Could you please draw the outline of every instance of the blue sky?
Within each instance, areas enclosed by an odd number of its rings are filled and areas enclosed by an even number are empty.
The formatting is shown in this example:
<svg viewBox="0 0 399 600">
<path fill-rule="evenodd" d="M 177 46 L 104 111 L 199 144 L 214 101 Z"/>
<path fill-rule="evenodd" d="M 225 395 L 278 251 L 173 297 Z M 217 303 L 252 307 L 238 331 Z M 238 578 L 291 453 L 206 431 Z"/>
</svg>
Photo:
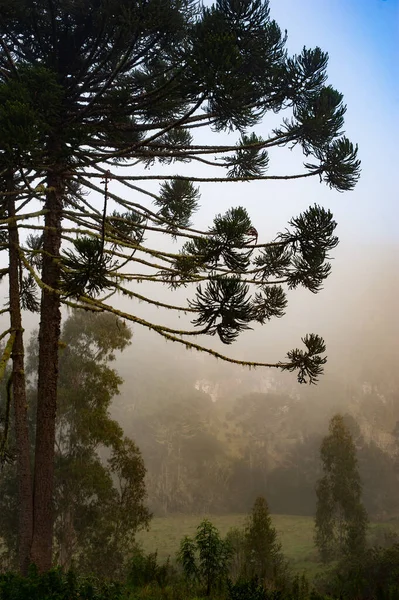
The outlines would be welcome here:
<svg viewBox="0 0 399 600">
<path fill-rule="evenodd" d="M 290 51 L 298 51 L 302 45 L 312 46 L 317 45 L 329 53 L 330 59 L 328 72 L 330 82 L 342 92 L 348 107 L 346 118 L 346 131 L 351 140 L 358 143 L 363 172 L 361 179 L 354 193 L 342 195 L 339 199 L 323 196 L 336 214 L 340 225 L 342 243 L 348 243 L 352 240 L 379 243 L 399 241 L 399 236 L 396 223 L 399 216 L 396 174 L 399 158 L 397 147 L 399 103 L 399 0 L 300 0 L 272 0 L 270 5 L 272 15 L 282 27 L 288 30 Z"/>
<path fill-rule="evenodd" d="M 359 143 L 359 151 L 363 170 L 361 179 L 354 193 L 342 195 L 339 199 L 323 196 L 336 214 L 340 225 L 342 243 L 346 244 L 351 240 L 377 243 L 398 242 L 397 220 L 399 216 L 396 174 L 399 162 L 399 153 L 397 148 L 399 103 L 399 0 L 272 0 L 270 6 L 272 15 L 282 27 L 288 30 L 290 51 L 298 51 L 302 45 L 312 46 L 317 45 L 329 53 L 330 61 L 328 70 L 330 82 L 342 92 L 348 107 L 346 119 L 346 131 L 351 140 Z"/>
<path fill-rule="evenodd" d="M 290 53 L 299 53 L 303 46 L 311 47 L 318 46 L 329 53 L 329 83 L 343 93 L 347 109 L 345 128 L 347 136 L 354 142 L 359 144 L 359 155 L 362 161 L 362 177 L 354 192 L 342 194 L 331 191 L 314 181 L 290 184 L 264 182 L 252 184 L 250 195 L 244 192 L 254 219 L 259 224 L 265 219 L 270 222 L 271 216 L 277 230 L 290 217 L 314 202 L 329 206 L 339 222 L 339 233 L 343 245 L 363 243 L 381 244 L 398 242 L 397 220 L 399 216 L 396 174 L 399 162 L 397 143 L 399 132 L 399 71 L 399 0 L 270 0 L 271 15 L 283 29 L 288 30 L 288 48 Z M 292 158 L 282 151 L 270 163 L 270 173 L 284 173 L 295 167 Z M 227 195 L 236 205 L 242 195 L 242 188 L 238 186 Z M 268 132 L 267 120 L 255 130 L 266 136 Z M 272 230 L 267 228 L 263 233 L 268 236 Z M 205 187 L 202 199 L 206 205 Z"/>
</svg>

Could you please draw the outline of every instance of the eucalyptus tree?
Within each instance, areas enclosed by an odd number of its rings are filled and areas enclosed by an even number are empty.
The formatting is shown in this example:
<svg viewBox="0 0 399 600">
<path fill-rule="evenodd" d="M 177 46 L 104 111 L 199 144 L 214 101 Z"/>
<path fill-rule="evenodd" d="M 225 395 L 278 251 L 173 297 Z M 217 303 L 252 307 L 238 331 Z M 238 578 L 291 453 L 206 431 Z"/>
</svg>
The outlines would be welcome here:
<svg viewBox="0 0 399 600">
<path fill-rule="evenodd" d="M 257 180 L 287 180 L 316 177 L 338 191 L 352 190 L 361 171 L 356 148 L 342 133 L 345 110 L 342 95 L 326 83 L 328 56 L 317 47 L 290 57 L 285 48 L 286 36 L 269 16 L 268 0 L 219 0 L 208 9 L 191 0 L 20 0 L 0 0 L 1 53 L 0 78 L 10 88 L 28 72 L 30 84 L 25 83 L 26 106 L 39 117 L 33 128 L 34 145 L 26 151 L 21 141 L 14 167 L 29 197 L 42 203 L 43 224 L 28 221 L 24 226 L 40 231 L 19 247 L 21 265 L 41 289 L 39 345 L 38 392 L 31 557 L 43 571 L 51 565 L 53 470 L 61 303 L 114 313 L 152 330 L 164 338 L 239 364 L 279 368 L 298 372 L 299 381 L 316 381 L 325 361 L 325 342 L 314 333 L 303 338 L 305 348 L 289 351 L 286 360 L 274 363 L 238 361 L 194 341 L 196 335 L 216 335 L 227 345 L 252 324 L 284 315 L 286 291 L 302 285 L 316 294 L 330 271 L 329 252 L 338 244 L 332 213 L 315 205 L 290 222 L 290 228 L 268 243 L 261 243 L 249 215 L 243 207 L 232 208 L 224 215 L 217 215 L 206 232 L 193 227 L 192 216 L 199 207 L 200 192 L 197 183 L 229 184 Z M 192 314 L 194 329 L 176 328 L 146 320 L 129 311 L 124 314 L 102 296 L 119 293 L 168 310 Z M 143 280 L 173 287 L 197 285 L 193 300 L 182 306 L 138 293 L 136 283 Z M 307 158 L 302 171 L 281 175 L 269 174 L 269 150 L 298 146 Z M 143 237 L 150 232 L 164 234 L 183 242 L 179 252 L 166 252 L 164 242 L 153 248 Z M 268 112 L 286 115 L 264 140 L 254 130 Z M 210 142 L 226 131 L 236 135 L 236 143 Z M 195 176 L 185 163 L 207 167 L 206 176 Z M 183 162 L 180 174 L 170 174 L 170 165 Z M 210 140 L 204 143 L 200 134 L 204 127 Z"/>
<path fill-rule="evenodd" d="M 329 433 L 323 440 L 320 452 L 323 470 L 323 475 L 316 485 L 317 503 L 315 522 L 315 542 L 323 562 L 328 562 L 342 556 L 353 557 L 362 555 L 366 547 L 366 536 L 368 520 L 367 513 L 362 502 L 362 484 L 359 473 L 356 449 L 351 433 L 342 416 L 338 414 L 331 419 L 329 426 Z"/>
<path fill-rule="evenodd" d="M 133 440 L 125 437 L 122 427 L 110 417 L 109 411 L 112 400 L 118 394 L 122 380 L 113 366 L 117 352 L 123 351 L 130 343 L 131 331 L 121 320 L 108 313 L 85 313 L 75 310 L 65 321 L 62 328 L 63 347 L 60 353 L 56 431 L 54 509 L 54 554 L 56 562 L 64 569 L 69 570 L 72 564 L 81 572 L 107 576 L 122 576 L 138 529 L 147 526 L 150 516 L 145 504 L 146 492 L 144 480 L 146 469 L 140 452 Z M 2 560 L 8 559 L 10 567 L 15 565 L 18 546 L 16 542 L 18 526 L 15 512 L 19 476 L 14 461 L 10 460 L 3 468 L 0 484 L 0 533 L 2 540 Z M 33 333 L 27 348 L 26 370 L 29 384 L 27 389 L 29 424 L 31 431 L 35 426 L 37 357 L 37 335 Z M 0 413 L 6 401 L 6 386 L 3 384 L 0 394 Z M 8 447 L 11 452 L 18 444 L 15 435 L 10 435 Z"/>
</svg>

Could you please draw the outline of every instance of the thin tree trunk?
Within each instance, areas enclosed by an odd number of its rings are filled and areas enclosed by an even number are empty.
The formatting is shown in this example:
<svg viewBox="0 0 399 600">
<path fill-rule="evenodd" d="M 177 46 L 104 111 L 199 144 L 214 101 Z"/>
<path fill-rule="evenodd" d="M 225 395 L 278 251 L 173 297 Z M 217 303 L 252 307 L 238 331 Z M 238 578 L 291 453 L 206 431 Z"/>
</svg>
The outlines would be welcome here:
<svg viewBox="0 0 399 600">
<path fill-rule="evenodd" d="M 57 400 L 58 362 L 58 352 L 61 322 L 60 301 L 58 295 L 45 287 L 42 291 L 41 306 L 41 317 L 39 331 L 39 354 L 35 457 L 34 486 L 33 496 L 34 522 L 32 550 L 32 560 L 41 572 L 50 569 L 52 564 L 53 527 L 54 464 L 55 454 L 55 435 Z M 43 255 L 42 278 L 43 283 L 53 289 L 58 289 L 60 274 L 59 258 L 61 242 L 61 231 L 63 188 L 62 176 L 53 170 L 47 177 L 47 197 L 45 207 L 48 211 L 45 217 L 45 228 L 43 236 Z"/>
<path fill-rule="evenodd" d="M 12 390 L 15 419 L 15 432 L 17 459 L 18 501 L 18 557 L 21 574 L 26 574 L 30 563 L 30 559 L 33 525 L 32 478 L 30 459 L 30 448 L 24 364 L 24 355 L 23 334 L 20 301 L 20 283 L 19 236 L 17 225 L 15 221 L 11 221 L 8 226 L 9 244 L 9 287 L 10 319 L 11 329 L 16 333 L 11 356 L 12 360 Z M 15 200 L 13 196 L 9 196 L 8 203 L 8 218 L 15 218 Z M 13 191 L 13 177 L 11 173 L 7 178 L 7 191 Z"/>
<path fill-rule="evenodd" d="M 71 567 L 74 547 L 76 540 L 76 535 L 74 526 L 72 505 L 73 503 L 72 498 L 70 498 L 71 503 L 65 510 L 63 515 L 62 532 L 60 544 L 59 563 L 62 568 L 67 572 Z"/>
</svg>

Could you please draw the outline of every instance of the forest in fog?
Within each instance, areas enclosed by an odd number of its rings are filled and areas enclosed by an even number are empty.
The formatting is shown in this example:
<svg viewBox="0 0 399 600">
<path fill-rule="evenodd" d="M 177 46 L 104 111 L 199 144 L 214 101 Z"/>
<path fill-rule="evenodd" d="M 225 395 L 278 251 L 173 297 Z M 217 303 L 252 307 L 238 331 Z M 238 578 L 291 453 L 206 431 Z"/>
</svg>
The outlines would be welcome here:
<svg viewBox="0 0 399 600">
<path fill-rule="evenodd" d="M 236 368 L 164 343 L 134 328 L 132 343 L 118 358 L 117 367 L 124 381 L 120 395 L 113 400 L 112 413 L 141 449 L 148 472 L 146 482 L 150 507 L 154 514 L 246 512 L 258 493 L 266 496 L 274 513 L 313 515 L 315 510 L 315 484 L 320 476 L 319 448 L 332 415 L 338 412 L 344 414 L 356 444 L 367 510 L 373 518 L 384 519 L 398 515 L 399 439 L 399 376 L 397 370 L 399 325 L 395 313 L 395 302 L 398 279 L 389 275 L 394 264 L 394 247 L 380 252 L 381 263 L 386 265 L 386 270 L 377 270 L 369 247 L 352 265 L 353 270 L 345 268 L 343 257 L 336 266 L 332 284 L 324 291 L 324 300 L 309 310 L 299 302 L 277 327 L 278 335 L 255 331 L 249 337 L 254 345 L 262 343 L 273 348 L 286 347 L 292 331 L 296 314 L 300 310 L 305 328 L 312 322 L 324 322 L 328 344 L 328 363 L 325 374 L 316 386 L 298 386 L 294 377 L 284 374 Z M 249 354 L 250 350 L 240 338 L 238 352 Z"/>
</svg>

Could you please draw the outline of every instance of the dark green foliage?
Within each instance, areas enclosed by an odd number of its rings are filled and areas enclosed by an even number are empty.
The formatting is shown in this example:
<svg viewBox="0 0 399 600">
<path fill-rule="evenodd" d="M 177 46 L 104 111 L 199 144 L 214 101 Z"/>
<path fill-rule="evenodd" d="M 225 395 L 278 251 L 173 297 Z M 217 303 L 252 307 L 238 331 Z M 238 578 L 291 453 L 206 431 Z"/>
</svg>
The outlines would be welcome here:
<svg viewBox="0 0 399 600">
<path fill-rule="evenodd" d="M 287 581 L 284 590 L 277 590 L 270 587 L 259 582 L 258 578 L 253 578 L 249 580 L 241 580 L 233 584 L 229 581 L 228 588 L 228 600 L 324 600 L 324 596 L 319 595 L 314 589 L 311 589 L 308 581 L 304 575 L 301 576 L 297 575 L 292 582 Z"/>
<path fill-rule="evenodd" d="M 264 585 L 282 589 L 284 586 L 288 577 L 287 564 L 281 549 L 281 545 L 277 538 L 277 533 L 272 524 L 268 506 L 264 497 L 258 497 L 255 502 L 245 528 L 245 561 L 243 573 L 249 579 L 256 578 Z"/>
<path fill-rule="evenodd" d="M 327 149 L 317 150 L 314 155 L 322 162 L 322 175 L 328 186 L 342 192 L 352 190 L 356 184 L 359 178 L 360 168 L 360 162 L 357 158 L 357 146 L 355 146 L 345 137 L 333 141 Z M 305 167 L 312 171 L 316 171 L 321 170 L 319 166 L 305 162 Z"/>
<path fill-rule="evenodd" d="M 42 256 L 41 252 L 43 247 L 43 236 L 39 235 L 29 234 L 26 239 L 25 243 L 29 251 L 28 256 L 28 260 L 31 265 L 36 267 L 40 269 L 42 265 Z"/>
<path fill-rule="evenodd" d="M 157 559 L 157 552 L 148 554 L 145 554 L 140 546 L 136 546 L 133 550 L 127 569 L 127 577 L 126 582 L 128 587 L 135 588 L 141 588 L 155 582 L 159 587 L 164 588 L 171 576 L 175 573 L 169 561 L 159 566 Z"/>
<path fill-rule="evenodd" d="M 324 148 L 331 144 L 336 137 L 342 134 L 341 129 L 344 123 L 344 115 L 346 111 L 346 107 L 342 104 L 343 96 L 330 86 L 323 87 L 306 102 L 301 103 L 293 108 L 293 120 L 285 122 L 286 130 L 288 136 L 293 132 L 296 137 L 296 143 L 301 143 L 305 156 L 313 153 L 318 149 Z"/>
<path fill-rule="evenodd" d="M 359 598 L 381 600 L 397 600 L 399 596 L 399 544 L 386 548 L 373 547 L 367 550 L 361 558 L 341 559 L 330 573 L 320 577 L 317 583 L 321 590 L 333 597 L 357 600 Z"/>
<path fill-rule="evenodd" d="M 252 225 L 250 218 L 246 209 L 242 207 L 229 209 L 224 215 L 217 215 L 214 219 L 214 223 L 209 232 L 212 242 L 218 250 L 218 255 L 214 266 L 220 263 L 225 265 L 227 269 L 237 272 L 245 272 L 249 265 L 249 259 L 251 251 L 245 250 Z M 238 252 L 236 251 L 244 248 L 244 251 Z"/>
<path fill-rule="evenodd" d="M 206 595 L 209 596 L 213 590 L 221 589 L 227 579 L 229 562 L 231 557 L 231 548 L 226 542 L 222 540 L 218 531 L 209 520 L 204 519 L 198 527 L 194 541 L 187 537 L 182 540 L 179 552 L 177 557 L 178 561 L 182 566 L 187 581 L 198 581 L 205 590 Z"/>
<path fill-rule="evenodd" d="M 22 277 L 20 284 L 20 292 L 21 308 L 30 312 L 36 313 L 39 312 L 40 307 L 40 303 L 37 294 L 37 288 L 36 283 L 31 273 L 27 275 Z"/>
<path fill-rule="evenodd" d="M 288 223 L 293 230 L 278 234 L 276 240 L 277 244 L 267 247 L 254 261 L 260 268 L 258 276 L 266 281 L 272 276 L 287 279 L 289 289 L 295 289 L 299 284 L 316 294 L 321 288 L 321 284 L 329 275 L 331 267 L 327 261 L 329 257 L 329 252 L 338 245 L 338 239 L 334 234 L 337 224 L 334 220 L 331 212 L 315 204 Z"/>
<path fill-rule="evenodd" d="M 122 243 L 127 241 L 134 244 L 140 244 L 144 242 L 145 220 L 144 216 L 136 211 L 132 210 L 124 213 L 119 213 L 118 211 L 114 211 L 106 220 L 106 227 L 105 232 L 107 235 L 109 229 L 116 242 L 117 242 L 119 237 Z M 111 226 L 108 228 L 107 225 Z"/>
<path fill-rule="evenodd" d="M 122 588 L 118 583 L 106 582 L 93 578 L 84 578 L 78 577 L 72 572 L 65 573 L 60 569 L 54 569 L 42 575 L 38 574 L 35 568 L 31 567 L 27 578 L 11 573 L 0 575 L 0 600 L 122 600 Z"/>
<path fill-rule="evenodd" d="M 274 317 L 281 318 L 285 313 L 285 309 L 288 303 L 285 292 L 281 286 L 273 285 L 273 286 L 261 288 L 261 292 L 256 292 L 254 298 L 252 306 L 253 316 L 254 319 L 262 324 Z"/>
<path fill-rule="evenodd" d="M 171 230 L 176 229 L 176 227 L 189 227 L 191 224 L 191 218 L 193 214 L 198 209 L 199 189 L 194 187 L 192 183 L 186 180 L 176 180 L 166 182 L 161 185 L 158 198 L 155 203 L 160 209 L 159 213 Z"/>
<path fill-rule="evenodd" d="M 260 149 L 263 143 L 262 138 L 258 138 L 253 132 L 251 135 L 242 135 L 234 158 L 226 158 L 225 161 L 231 168 L 228 172 L 228 177 L 247 179 L 264 175 L 267 169 L 269 162 L 268 152 Z"/>
<path fill-rule="evenodd" d="M 270 596 L 269 597 L 264 586 L 255 578 L 249 580 L 242 580 L 237 582 L 233 584 L 229 581 L 228 588 L 228 600 L 268 600 Z"/>
<path fill-rule="evenodd" d="M 196 555 L 197 549 L 196 542 L 187 536 L 185 536 L 181 541 L 178 555 L 177 560 L 182 565 L 185 578 L 189 582 L 194 582 L 199 580 L 199 568 L 196 561 Z"/>
<path fill-rule="evenodd" d="M 323 373 L 323 366 L 327 361 L 327 357 L 320 356 L 326 351 L 326 346 L 323 339 L 314 334 L 310 334 L 301 339 L 307 350 L 305 351 L 297 348 L 288 352 L 287 356 L 290 362 L 286 365 L 281 366 L 282 370 L 286 370 L 290 372 L 298 370 L 298 381 L 301 383 L 314 383 L 318 381 L 318 377 Z"/>
<path fill-rule="evenodd" d="M 321 448 L 321 457 L 323 468 L 323 476 L 319 481 L 316 488 L 317 500 L 317 506 L 315 522 L 315 541 L 320 553 L 321 558 L 325 563 L 343 555 L 350 557 L 363 554 L 365 550 L 368 518 L 361 499 L 362 491 L 362 486 L 359 474 L 355 448 L 352 437 L 341 415 L 337 415 L 330 420 L 329 433 L 324 439 Z"/>
<path fill-rule="evenodd" d="M 17 77 L 8 78 L 0 84 L 0 125 L 2 136 L 0 144 L 2 165 L 6 161 L 7 166 L 12 168 L 23 164 L 27 166 L 33 164 L 35 160 L 41 160 L 44 154 L 43 145 L 51 128 L 51 124 L 59 115 L 62 102 L 63 91 L 52 71 L 42 65 L 37 64 L 20 66 Z"/>
<path fill-rule="evenodd" d="M 119 424 L 109 417 L 109 408 L 113 397 L 118 394 L 122 380 L 111 366 L 117 351 L 121 351 L 130 343 L 131 333 L 124 322 L 112 315 L 88 313 L 76 311 L 65 321 L 62 331 L 63 348 L 60 355 L 55 467 L 55 560 L 66 570 L 73 563 L 79 572 L 116 577 L 123 575 L 130 548 L 134 542 L 134 533 L 147 524 L 150 516 L 145 504 L 145 467 L 139 450 L 133 441 L 125 437 Z M 11 567 L 16 551 L 16 527 L 15 500 L 17 492 L 14 463 L 5 468 L 1 483 L 0 510 L 0 525 Z M 37 341 L 34 337 L 29 348 L 26 370 L 34 376 L 37 364 Z M 35 409 L 36 401 L 34 389 L 30 388 L 31 412 Z"/>
<path fill-rule="evenodd" d="M 110 289 L 113 285 L 110 275 L 110 271 L 117 268 L 118 262 L 109 254 L 104 254 L 102 240 L 98 238 L 92 238 L 85 236 L 75 240 L 73 250 L 68 249 L 64 251 L 62 282 L 61 288 L 66 296 L 73 296 L 78 298 L 83 295 L 90 297 L 94 297 L 100 294 L 104 290 Z"/>
<path fill-rule="evenodd" d="M 240 332 L 249 328 L 248 324 L 252 318 L 252 310 L 248 293 L 249 289 L 247 285 L 238 279 L 231 277 L 214 276 L 216 277 L 208 282 L 204 291 L 200 284 L 197 289 L 197 296 L 196 300 L 191 302 L 190 306 L 196 310 L 200 314 L 193 322 L 195 325 L 203 327 L 205 332 L 211 335 L 217 334 L 222 342 L 226 344 L 230 344 L 236 339 Z"/>
<path fill-rule="evenodd" d="M 239 273 L 245 273 L 249 267 L 252 250 L 248 249 L 250 235 L 249 233 L 252 227 L 251 221 L 247 212 L 244 208 L 238 207 L 227 211 L 225 215 L 217 215 L 214 219 L 214 224 L 209 230 L 209 235 L 188 241 L 183 247 L 181 257 L 191 261 L 198 268 L 211 270 L 220 267 L 225 267 L 229 271 Z M 175 265 L 179 267 L 179 258 Z"/>
</svg>

